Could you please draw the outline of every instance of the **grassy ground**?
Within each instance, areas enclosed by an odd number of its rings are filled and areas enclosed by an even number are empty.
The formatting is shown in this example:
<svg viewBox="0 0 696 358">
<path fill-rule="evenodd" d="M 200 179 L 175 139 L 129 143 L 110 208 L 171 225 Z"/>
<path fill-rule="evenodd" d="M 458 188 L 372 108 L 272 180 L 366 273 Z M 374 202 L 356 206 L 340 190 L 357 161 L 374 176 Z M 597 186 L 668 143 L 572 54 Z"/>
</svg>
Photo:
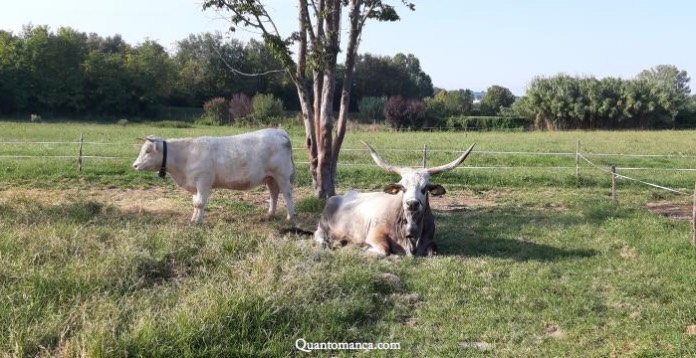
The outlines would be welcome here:
<svg viewBox="0 0 696 358">
<path fill-rule="evenodd" d="M 125 158 L 88 160 L 80 175 L 73 160 L 0 158 L 0 338 L 1 355 L 30 356 L 349 356 L 546 356 L 604 357 L 609 356 L 695 356 L 696 338 L 687 334 L 687 326 L 696 324 L 696 282 L 692 268 L 696 253 L 690 244 L 690 224 L 646 211 L 646 203 L 665 200 L 688 205 L 690 198 L 622 181 L 616 207 L 609 198 L 608 178 L 584 166 L 582 180 L 574 179 L 575 157 L 472 154 L 466 166 L 567 166 L 574 169 L 462 169 L 438 178 L 450 192 L 446 197 L 434 200 L 440 255 L 423 259 L 365 257 L 356 247 L 322 251 L 306 237 L 277 234 L 287 224 L 280 218 L 264 220 L 267 196 L 262 189 L 249 192 L 215 191 L 203 226 L 190 225 L 190 196 L 153 173 L 136 173 L 129 168 L 138 151 L 136 138 L 158 133 L 168 138 L 237 132 L 227 127 L 159 128 L 147 125 L 22 124 L 0 122 L 0 141 L 73 141 L 83 132 L 87 141 L 121 143 L 113 146 L 85 145 L 86 152 Z M 424 143 L 434 149 L 463 149 L 475 141 L 479 151 L 574 152 L 576 137 L 593 153 L 626 153 L 695 155 L 690 132 L 453 133 L 396 133 L 358 131 L 348 134 L 346 148 L 360 148 L 359 140 L 366 140 L 379 149 L 420 149 Z M 300 337 L 309 342 L 399 342 L 398 351 L 345 351 L 302 353 L 293 346 Z M 368 166 L 342 166 L 339 191 L 349 188 L 374 189 L 395 178 Z M 299 225 L 310 230 L 316 225 L 321 205 L 312 198 L 305 167 L 299 165 L 297 199 Z M 639 172 L 643 179 L 692 191 L 693 173 Z M 76 153 L 76 146 L 45 144 L 22 148 L 0 145 L 0 154 L 45 154 Z M 632 166 L 693 167 L 690 159 L 628 158 Z M 384 156 L 397 164 L 419 164 L 420 152 L 384 151 Z M 370 164 L 364 151 L 345 151 L 342 163 Z M 457 153 L 433 153 L 427 161 L 433 165 L 449 161 Z M 296 147 L 301 143 L 302 130 L 290 129 Z M 297 162 L 306 158 L 301 150 L 296 152 Z"/>
</svg>

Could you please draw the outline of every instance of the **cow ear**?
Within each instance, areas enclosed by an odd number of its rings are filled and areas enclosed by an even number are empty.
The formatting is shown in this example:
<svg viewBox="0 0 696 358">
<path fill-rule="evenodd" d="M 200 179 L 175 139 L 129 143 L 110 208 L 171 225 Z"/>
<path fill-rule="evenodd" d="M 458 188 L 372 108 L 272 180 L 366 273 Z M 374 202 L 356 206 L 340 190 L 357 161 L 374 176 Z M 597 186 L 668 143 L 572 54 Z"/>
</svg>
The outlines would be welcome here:
<svg viewBox="0 0 696 358">
<path fill-rule="evenodd" d="M 389 184 L 382 190 L 386 193 L 394 195 L 399 193 L 399 192 L 403 190 L 403 186 L 399 185 L 401 184 L 391 183 L 393 184 Z"/>
<path fill-rule="evenodd" d="M 445 188 L 438 184 L 429 184 L 427 188 L 428 191 L 431 195 L 436 196 L 440 196 L 445 194 L 446 192 Z"/>
<path fill-rule="evenodd" d="M 158 152 L 162 150 L 161 147 L 162 147 L 161 140 L 157 137 L 153 135 L 150 135 L 144 139 L 152 144 L 154 149 L 154 152 Z"/>
</svg>

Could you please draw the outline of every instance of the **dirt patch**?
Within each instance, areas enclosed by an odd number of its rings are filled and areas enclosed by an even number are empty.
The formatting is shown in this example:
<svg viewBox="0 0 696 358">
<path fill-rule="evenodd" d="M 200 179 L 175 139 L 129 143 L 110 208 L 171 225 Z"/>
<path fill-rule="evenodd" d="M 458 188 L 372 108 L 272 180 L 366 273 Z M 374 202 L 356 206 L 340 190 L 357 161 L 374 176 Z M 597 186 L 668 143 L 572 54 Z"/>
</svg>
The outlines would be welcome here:
<svg viewBox="0 0 696 358">
<path fill-rule="evenodd" d="M 675 203 L 667 201 L 659 201 L 646 204 L 647 209 L 654 213 L 667 217 L 675 219 L 684 220 L 691 220 L 693 207 L 692 204 Z"/>
<path fill-rule="evenodd" d="M 459 212 L 479 208 L 491 207 L 496 205 L 495 201 L 488 199 L 473 197 L 466 195 L 471 193 L 462 192 L 453 194 L 449 193 L 447 195 L 440 197 L 430 197 L 430 205 L 433 210 L 444 212 Z"/>
<path fill-rule="evenodd" d="M 544 330 L 544 332 L 547 336 L 552 337 L 557 339 L 561 339 L 565 337 L 565 334 L 563 330 L 557 325 L 548 325 Z"/>
<path fill-rule="evenodd" d="M 21 198 L 34 201 L 42 205 L 58 205 L 79 200 L 90 200 L 114 206 L 123 212 L 136 214 L 147 213 L 178 216 L 188 219 L 193 209 L 191 194 L 179 188 L 157 187 L 148 189 L 123 189 L 119 188 L 86 190 L 82 189 L 53 190 L 49 189 L 16 189 L 0 190 L 0 204 Z M 443 196 L 430 198 L 431 207 L 434 211 L 445 212 L 460 212 L 495 206 L 495 195 L 489 193 L 482 197 L 467 191 L 452 191 Z M 225 211 L 219 207 L 224 203 L 235 202 L 246 202 L 267 211 L 270 197 L 268 191 L 261 187 L 250 191 L 213 190 L 205 213 L 210 217 Z M 296 188 L 293 197 L 296 201 L 313 195 L 312 190 L 307 188 Z M 285 207 L 284 199 L 279 195 L 278 209 L 281 214 Z M 308 220 L 314 225 L 317 216 L 312 214 Z M 299 214 L 297 219 L 302 221 Z"/>
</svg>

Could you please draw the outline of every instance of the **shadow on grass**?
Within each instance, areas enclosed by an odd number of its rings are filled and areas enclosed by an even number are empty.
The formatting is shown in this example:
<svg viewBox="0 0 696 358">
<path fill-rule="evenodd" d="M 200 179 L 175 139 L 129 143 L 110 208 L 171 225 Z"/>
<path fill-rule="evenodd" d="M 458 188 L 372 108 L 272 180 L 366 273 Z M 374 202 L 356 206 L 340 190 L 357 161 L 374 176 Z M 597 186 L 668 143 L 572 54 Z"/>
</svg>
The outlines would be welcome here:
<svg viewBox="0 0 696 358">
<path fill-rule="evenodd" d="M 477 257 L 484 256 L 513 259 L 519 261 L 535 260 L 540 261 L 552 261 L 566 259 L 588 258 L 596 255 L 597 251 L 590 249 L 562 248 L 543 243 L 534 242 L 534 238 L 522 235 L 523 232 L 529 232 L 531 226 L 534 230 L 564 230 L 573 226 L 589 223 L 598 223 L 606 218 L 598 214 L 587 213 L 583 216 L 576 216 L 563 212 L 546 213 L 535 210 L 529 210 L 489 208 L 478 211 L 453 213 L 436 213 L 436 238 L 440 255 L 457 255 Z"/>
</svg>

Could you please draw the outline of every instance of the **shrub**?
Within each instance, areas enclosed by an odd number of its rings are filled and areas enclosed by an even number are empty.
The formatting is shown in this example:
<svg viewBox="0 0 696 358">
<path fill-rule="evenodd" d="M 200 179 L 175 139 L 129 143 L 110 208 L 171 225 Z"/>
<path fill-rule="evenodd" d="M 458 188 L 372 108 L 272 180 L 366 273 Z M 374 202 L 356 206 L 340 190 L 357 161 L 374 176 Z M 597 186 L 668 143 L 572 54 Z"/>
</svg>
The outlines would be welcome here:
<svg viewBox="0 0 696 358">
<path fill-rule="evenodd" d="M 253 98 L 252 103 L 254 120 L 258 123 L 265 124 L 269 124 L 283 117 L 283 104 L 281 100 L 276 98 L 271 94 L 256 94 Z"/>
<path fill-rule="evenodd" d="M 154 121 L 153 126 L 161 128 L 191 128 L 193 124 L 186 122 L 182 121 L 164 120 L 166 121 L 155 122 Z"/>
<path fill-rule="evenodd" d="M 254 108 L 252 103 L 252 99 L 247 95 L 243 93 L 239 93 L 232 96 L 229 102 L 229 111 L 232 117 L 232 121 L 237 121 L 243 118 L 248 116 L 254 112 Z"/>
<path fill-rule="evenodd" d="M 386 97 L 364 97 L 358 102 L 359 111 L 363 120 L 375 122 L 384 119 L 384 107 L 387 101 Z"/>
<path fill-rule="evenodd" d="M 522 130 L 531 125 L 530 120 L 519 117 L 493 116 L 452 116 L 447 118 L 446 125 L 448 127 L 457 130 L 505 130 L 518 129 Z"/>
<path fill-rule="evenodd" d="M 418 128 L 422 127 L 424 122 L 426 109 L 425 103 L 421 100 L 415 99 L 404 100 L 402 96 L 394 96 L 389 98 L 385 105 L 384 112 L 387 123 L 393 128 L 398 130 L 406 127 L 413 128 Z"/>
<path fill-rule="evenodd" d="M 211 99 L 204 103 L 204 114 L 199 123 L 204 124 L 216 125 L 231 124 L 232 120 L 229 109 L 228 101 L 221 97 L 216 97 Z"/>
</svg>

